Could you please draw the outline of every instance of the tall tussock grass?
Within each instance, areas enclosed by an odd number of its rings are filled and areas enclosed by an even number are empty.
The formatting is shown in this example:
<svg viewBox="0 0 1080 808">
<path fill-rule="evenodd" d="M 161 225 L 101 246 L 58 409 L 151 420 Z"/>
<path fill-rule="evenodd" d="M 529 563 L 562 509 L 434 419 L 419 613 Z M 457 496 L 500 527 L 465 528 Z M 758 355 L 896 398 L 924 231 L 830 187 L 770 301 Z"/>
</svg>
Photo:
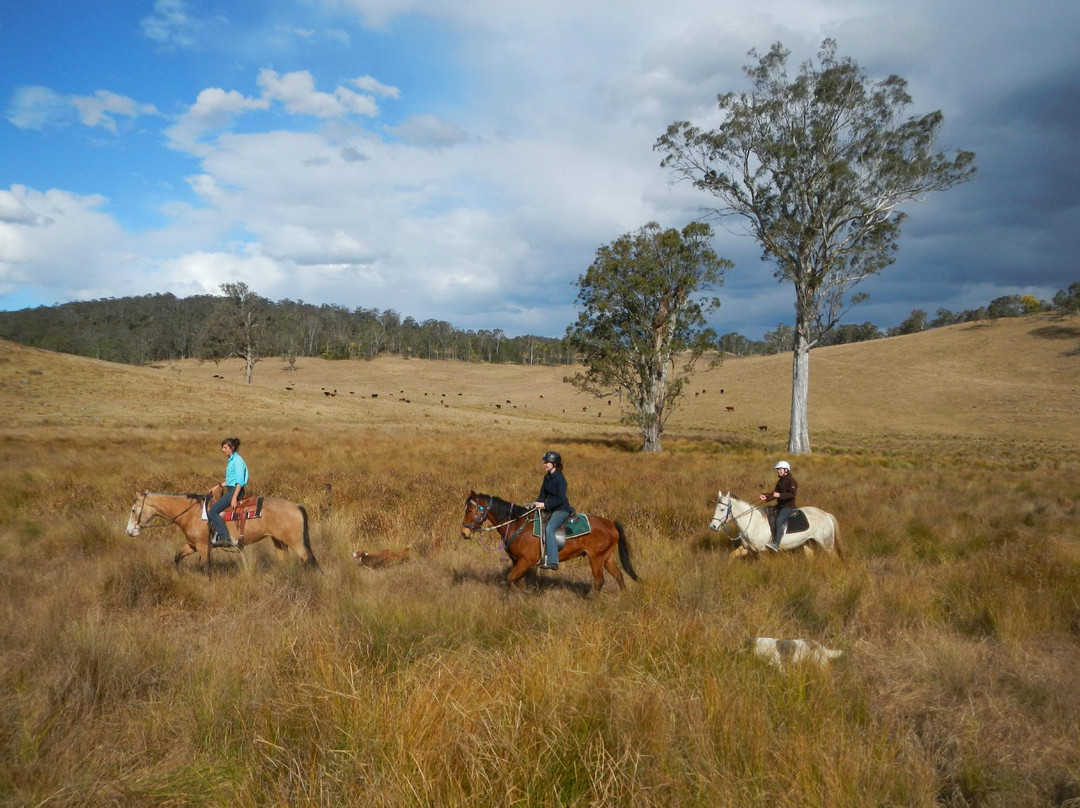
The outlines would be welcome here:
<svg viewBox="0 0 1080 808">
<path fill-rule="evenodd" d="M 378 806 L 1066 806 L 1080 799 L 1080 550 L 1075 530 L 1080 495 L 1052 481 L 1078 469 L 1065 446 L 869 436 L 862 446 L 838 441 L 796 463 L 803 503 L 831 510 L 839 519 L 846 560 L 793 553 L 729 563 L 730 537 L 706 529 L 720 488 L 750 500 L 772 483 L 776 450 L 750 441 L 678 440 L 660 457 L 636 454 L 627 438 L 596 438 L 559 427 L 477 431 L 466 425 L 272 429 L 253 422 L 239 427 L 257 493 L 304 503 L 320 571 L 311 572 L 264 541 L 237 555 L 216 552 L 207 571 L 196 557 L 173 567 L 181 532 L 160 522 L 132 539 L 122 532 L 136 491 L 204 492 L 220 473 L 219 433 L 195 427 L 166 434 L 99 431 L 76 436 L 26 432 L 0 441 L 0 804 L 67 806 L 255 805 Z M 470 489 L 529 503 L 539 487 L 539 456 L 553 446 L 563 452 L 575 506 L 623 522 L 641 580 L 620 591 L 610 579 L 597 597 L 585 561 L 568 562 L 557 575 L 531 573 L 520 591 L 504 587 L 507 563 L 491 533 L 464 542 L 458 528 Z M 746 649 L 753 636 L 812 639 L 845 653 L 828 667 L 771 667 Z M 357 566 L 352 551 L 411 548 L 407 562 L 375 571 Z"/>
</svg>

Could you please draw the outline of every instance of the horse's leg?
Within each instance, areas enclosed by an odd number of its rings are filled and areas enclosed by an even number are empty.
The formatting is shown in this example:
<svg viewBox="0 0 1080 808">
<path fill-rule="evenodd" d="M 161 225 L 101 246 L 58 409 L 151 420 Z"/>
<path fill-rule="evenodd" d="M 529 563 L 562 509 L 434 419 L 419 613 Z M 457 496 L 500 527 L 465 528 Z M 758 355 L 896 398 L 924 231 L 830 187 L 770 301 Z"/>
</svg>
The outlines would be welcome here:
<svg viewBox="0 0 1080 808">
<path fill-rule="evenodd" d="M 830 552 L 834 553 L 841 561 L 845 560 L 840 541 L 840 534 L 838 522 L 832 514 L 827 514 L 832 530 L 830 541 Z"/>
<path fill-rule="evenodd" d="M 178 568 L 181 561 L 185 558 L 199 551 L 198 548 L 192 543 L 189 540 L 176 554 L 174 558 L 174 563 Z"/>
<path fill-rule="evenodd" d="M 177 554 L 176 563 L 183 558 L 196 552 L 200 554 L 208 579 L 211 575 L 211 553 L 209 535 L 208 531 L 203 523 L 194 523 L 190 522 L 182 527 L 189 547 Z"/>
<path fill-rule="evenodd" d="M 626 587 L 624 578 L 615 561 L 614 554 L 608 556 L 604 564 L 604 567 L 617 583 L 621 590 L 625 590 Z"/>
<path fill-rule="evenodd" d="M 741 545 L 731 552 L 729 556 L 729 563 L 732 562 L 738 558 L 742 558 L 748 556 L 751 552 L 745 547 Z"/>
<path fill-rule="evenodd" d="M 314 555 L 309 546 L 302 542 L 294 542 L 291 547 L 303 564 L 308 567 L 317 568 L 318 564 Z M 282 542 L 280 549 L 285 550 L 285 546 Z M 273 539 L 277 544 L 277 538 Z"/>
<path fill-rule="evenodd" d="M 596 555 L 588 554 L 588 556 L 594 579 L 594 592 L 599 595 L 604 583 L 604 578 L 603 574 L 606 559 L 604 554 L 597 553 Z M 610 559 L 610 548 L 606 557 Z"/>
<path fill-rule="evenodd" d="M 301 505 L 295 505 L 296 510 L 301 516 L 301 524 L 289 532 L 293 534 L 287 543 L 297 555 L 307 568 L 318 569 L 318 563 L 310 546 L 308 516 L 306 509 Z"/>
<path fill-rule="evenodd" d="M 802 545 L 803 552 L 805 557 L 811 559 L 814 557 L 815 553 L 813 546 L 813 541 L 808 541 Z"/>
<path fill-rule="evenodd" d="M 520 557 L 515 559 L 513 566 L 507 575 L 507 581 L 509 586 L 518 585 L 523 577 L 535 563 L 535 559 L 529 559 L 524 557 Z"/>
</svg>

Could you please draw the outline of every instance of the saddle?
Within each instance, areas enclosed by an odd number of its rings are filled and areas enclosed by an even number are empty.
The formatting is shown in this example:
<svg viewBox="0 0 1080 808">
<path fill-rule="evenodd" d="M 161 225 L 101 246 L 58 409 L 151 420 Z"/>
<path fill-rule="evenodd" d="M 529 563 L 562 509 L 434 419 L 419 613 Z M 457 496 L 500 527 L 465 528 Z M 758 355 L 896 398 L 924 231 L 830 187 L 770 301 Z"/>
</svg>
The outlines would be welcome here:
<svg viewBox="0 0 1080 808">
<path fill-rule="evenodd" d="M 810 526 L 807 518 L 801 509 L 795 509 L 787 522 L 786 532 L 790 534 L 808 530 Z M 778 508 L 770 507 L 768 508 L 762 508 L 766 513 L 770 528 L 775 537 L 776 519 Z"/>
<path fill-rule="evenodd" d="M 248 519 L 260 518 L 263 505 L 263 498 L 252 495 L 239 500 L 235 508 L 228 508 L 222 511 L 221 515 L 224 522 L 237 522 L 239 538 L 243 540 L 245 524 Z M 204 499 L 202 511 L 202 521 L 208 521 L 207 510 L 207 500 Z"/>
<path fill-rule="evenodd" d="M 557 528 L 555 533 L 557 545 L 560 549 L 564 546 L 567 539 L 585 535 L 591 532 L 591 525 L 587 514 L 575 513 Z M 533 536 L 543 540 L 547 518 L 538 511 L 533 518 Z"/>
</svg>

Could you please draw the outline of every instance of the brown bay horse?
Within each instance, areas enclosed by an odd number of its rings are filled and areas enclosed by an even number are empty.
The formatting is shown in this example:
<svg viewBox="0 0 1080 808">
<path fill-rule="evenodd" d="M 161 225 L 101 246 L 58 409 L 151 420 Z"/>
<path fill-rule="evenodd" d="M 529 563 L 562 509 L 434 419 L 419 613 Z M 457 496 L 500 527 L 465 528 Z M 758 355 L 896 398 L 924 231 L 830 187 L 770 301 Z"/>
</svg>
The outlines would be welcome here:
<svg viewBox="0 0 1080 808">
<path fill-rule="evenodd" d="M 171 494 L 144 492 L 136 493 L 126 529 L 127 535 L 135 537 L 157 517 L 177 526 L 184 534 L 186 541 L 174 558 L 174 563 L 178 565 L 185 558 L 195 553 L 199 553 L 209 575 L 210 569 L 210 532 L 208 524 L 202 517 L 205 494 Z M 307 511 L 303 506 L 283 499 L 263 498 L 261 516 L 247 519 L 239 549 L 269 537 L 277 549 L 283 553 L 290 549 L 309 567 L 317 568 L 317 562 L 310 546 Z M 235 539 L 236 524 L 230 520 L 227 524 Z"/>
<path fill-rule="evenodd" d="M 482 531 L 495 530 L 501 538 L 500 544 L 513 562 L 507 576 L 508 585 L 518 584 L 527 571 L 539 563 L 541 555 L 541 540 L 532 534 L 535 509 L 513 504 L 492 495 L 471 492 L 466 499 L 461 531 L 462 538 L 469 539 Z M 620 563 L 628 575 L 637 582 L 638 577 L 631 564 L 629 545 L 622 525 L 618 522 L 590 514 L 591 532 L 568 538 L 559 552 L 559 563 L 584 555 L 588 557 L 593 575 L 595 592 L 599 593 L 603 586 L 605 568 L 621 589 L 625 589 L 624 577 L 615 562 L 613 554 L 617 548 Z M 491 522 L 491 527 L 481 527 L 485 521 Z"/>
</svg>

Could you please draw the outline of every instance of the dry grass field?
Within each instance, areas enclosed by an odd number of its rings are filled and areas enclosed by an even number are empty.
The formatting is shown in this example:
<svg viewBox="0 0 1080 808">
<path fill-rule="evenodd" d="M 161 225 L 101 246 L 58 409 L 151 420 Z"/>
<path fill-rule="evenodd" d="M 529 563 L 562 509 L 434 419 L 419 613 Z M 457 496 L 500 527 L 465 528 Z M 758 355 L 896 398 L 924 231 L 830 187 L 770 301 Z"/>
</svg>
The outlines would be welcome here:
<svg viewBox="0 0 1080 808">
<path fill-rule="evenodd" d="M 732 359 L 695 379 L 685 405 L 669 422 L 662 455 L 641 455 L 636 432 L 618 422 L 619 403 L 584 396 L 561 382 L 565 370 L 385 359 L 368 362 L 263 359 L 247 387 L 239 363 L 118 366 L 0 343 L 0 802 L 14 806 L 823 806 L 1080 806 L 1080 461 L 1080 356 L 1068 356 L 1080 338 L 1078 320 L 1026 318 L 952 328 L 814 352 L 811 370 L 811 455 L 792 459 L 806 503 L 838 516 L 846 561 L 791 554 L 729 564 L 730 539 L 707 529 L 717 488 L 749 498 L 770 484 L 786 443 L 790 358 Z M 469 489 L 529 502 L 539 486 L 539 456 L 549 447 L 562 451 L 575 506 L 623 521 L 641 581 L 593 595 L 585 561 L 531 576 L 521 592 L 505 589 L 506 558 L 458 535 Z M 305 504 L 320 570 L 310 573 L 264 544 L 212 557 L 209 576 L 196 558 L 172 565 L 182 535 L 165 523 L 128 538 L 123 531 L 136 491 L 203 492 L 222 475 L 221 438 L 240 435 L 255 492 Z M 747 638 L 758 635 L 816 640 L 845 652 L 826 671 L 800 665 L 780 672 L 745 651 Z M 377 571 L 357 566 L 351 552 L 412 546 L 409 561 Z"/>
</svg>

